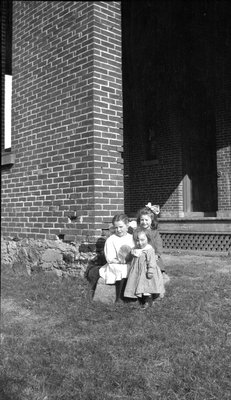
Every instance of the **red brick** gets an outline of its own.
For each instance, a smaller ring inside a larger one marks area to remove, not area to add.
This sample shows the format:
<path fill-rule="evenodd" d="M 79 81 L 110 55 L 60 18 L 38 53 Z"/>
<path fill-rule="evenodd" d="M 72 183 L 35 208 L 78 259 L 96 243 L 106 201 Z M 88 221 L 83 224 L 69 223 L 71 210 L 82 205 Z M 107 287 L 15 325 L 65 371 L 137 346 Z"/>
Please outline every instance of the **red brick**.
<path fill-rule="evenodd" d="M 68 2 L 63 6 L 62 2 L 39 3 L 35 2 L 20 1 L 14 3 L 14 47 L 13 58 L 14 80 L 13 108 L 15 112 L 13 116 L 13 137 L 12 148 L 17 149 L 16 162 L 9 175 L 4 172 L 2 205 L 3 231 L 7 232 L 11 218 L 7 209 L 9 202 L 15 209 L 14 219 L 25 226 L 17 229 L 23 229 L 23 234 L 34 237 L 55 237 L 59 232 L 50 228 L 59 223 L 59 231 L 65 230 L 66 218 L 65 214 L 68 210 L 78 209 L 79 215 L 88 215 L 89 221 L 88 225 L 80 225 L 70 236 L 77 238 L 86 233 L 90 227 L 89 236 L 99 231 L 103 215 L 110 217 L 113 210 L 102 211 L 98 208 L 96 196 L 100 196 L 108 205 L 111 193 L 109 175 L 119 186 L 122 181 L 122 166 L 116 163 L 119 156 L 108 154 L 111 149 L 121 144 L 118 138 L 121 133 L 118 123 L 122 112 L 122 103 L 116 104 L 118 93 L 122 90 L 120 50 L 121 39 L 120 24 L 120 4 L 115 2 Z M 99 13 L 105 27 L 113 24 L 114 28 L 113 32 L 101 27 L 93 16 Z M 50 200 L 54 206 L 60 206 L 59 210 L 46 211 L 46 206 Z M 72 32 L 69 28 L 71 17 L 75 23 L 76 36 L 72 38 Z M 62 52 L 58 56 L 50 53 L 50 48 L 62 48 Z M 41 42 L 40 36 L 42 27 L 49 39 L 45 42 Z M 115 195 L 123 203 L 123 191 L 119 187 Z M 96 56 L 96 46 L 102 51 L 101 56 Z M 96 85 L 99 87 L 100 101 L 97 100 Z M 100 182 L 100 193 L 95 189 Z M 102 188 L 102 179 L 107 183 Z M 9 233 L 13 234 L 11 224 Z M 117 203 L 113 211 L 117 212 Z M 109 140 L 113 141 L 109 147 Z"/>

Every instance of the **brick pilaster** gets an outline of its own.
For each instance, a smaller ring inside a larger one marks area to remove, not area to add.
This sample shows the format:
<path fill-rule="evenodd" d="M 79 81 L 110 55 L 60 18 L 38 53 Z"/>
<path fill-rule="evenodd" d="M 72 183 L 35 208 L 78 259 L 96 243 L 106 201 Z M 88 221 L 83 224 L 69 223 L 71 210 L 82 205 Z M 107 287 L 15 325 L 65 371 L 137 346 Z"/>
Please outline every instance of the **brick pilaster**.
<path fill-rule="evenodd" d="M 120 2 L 28 1 L 13 2 L 13 93 L 12 148 L 16 155 L 16 161 L 12 168 L 3 172 L 2 178 L 2 231 L 4 235 L 43 238 L 65 237 L 69 239 L 93 240 L 100 232 L 105 223 L 117 212 L 123 209 L 123 177 L 121 159 L 122 140 L 121 121 L 122 108 L 121 89 Z"/>

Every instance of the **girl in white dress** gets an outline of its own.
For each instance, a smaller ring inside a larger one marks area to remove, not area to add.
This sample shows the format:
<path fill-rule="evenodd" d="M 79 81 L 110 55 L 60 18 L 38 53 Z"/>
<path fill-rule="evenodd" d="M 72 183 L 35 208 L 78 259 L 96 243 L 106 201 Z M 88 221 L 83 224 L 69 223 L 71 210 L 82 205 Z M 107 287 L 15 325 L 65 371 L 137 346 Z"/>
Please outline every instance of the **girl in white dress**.
<path fill-rule="evenodd" d="M 106 284 L 115 284 L 116 288 L 116 302 L 117 302 L 123 299 L 123 292 L 126 282 L 128 271 L 128 267 L 127 262 L 129 261 L 131 250 L 134 246 L 133 236 L 128 233 L 129 221 L 128 217 L 124 214 L 115 215 L 112 221 L 114 232 L 111 236 L 108 237 L 105 243 L 104 251 L 107 264 L 99 269 L 99 274 L 104 280 Z"/>

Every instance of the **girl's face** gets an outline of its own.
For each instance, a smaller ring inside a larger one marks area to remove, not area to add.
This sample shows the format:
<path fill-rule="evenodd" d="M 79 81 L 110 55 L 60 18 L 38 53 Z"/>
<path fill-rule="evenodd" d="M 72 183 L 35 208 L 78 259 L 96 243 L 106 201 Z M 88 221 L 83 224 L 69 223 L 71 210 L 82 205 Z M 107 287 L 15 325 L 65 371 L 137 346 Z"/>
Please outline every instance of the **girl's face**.
<path fill-rule="evenodd" d="M 145 215 L 141 215 L 140 220 L 140 226 L 144 228 L 145 229 L 149 229 L 151 227 L 152 221 L 151 217 L 147 214 L 143 214 Z"/>
<path fill-rule="evenodd" d="M 143 233 L 139 233 L 137 240 L 137 246 L 142 249 L 143 248 L 148 244 L 148 239 L 146 235 L 144 234 L 146 233 L 141 232 Z"/>
<path fill-rule="evenodd" d="M 116 221 L 114 224 L 115 234 L 120 237 L 125 236 L 127 234 L 128 228 L 127 224 L 125 224 L 122 220 L 120 221 Z"/>

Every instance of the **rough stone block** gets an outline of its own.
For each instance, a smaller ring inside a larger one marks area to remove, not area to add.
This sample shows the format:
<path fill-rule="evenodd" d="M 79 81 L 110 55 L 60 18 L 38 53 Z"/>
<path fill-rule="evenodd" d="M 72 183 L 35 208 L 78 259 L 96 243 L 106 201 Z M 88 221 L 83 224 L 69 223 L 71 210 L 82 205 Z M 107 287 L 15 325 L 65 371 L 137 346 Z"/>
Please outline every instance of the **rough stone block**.
<path fill-rule="evenodd" d="M 26 276 L 31 275 L 31 271 L 29 266 L 27 266 L 25 262 L 18 261 L 14 261 L 16 262 L 13 262 L 12 269 L 14 272 L 14 273 L 18 275 L 22 275 Z"/>
<path fill-rule="evenodd" d="M 115 286 L 113 285 L 106 285 L 104 282 L 103 278 L 100 278 L 97 285 L 93 299 L 93 301 L 96 301 L 108 304 L 113 304 L 115 301 Z"/>
<path fill-rule="evenodd" d="M 41 261 L 47 263 L 51 263 L 62 262 L 62 254 L 58 251 L 54 249 L 47 249 L 43 254 L 41 258 Z"/>

